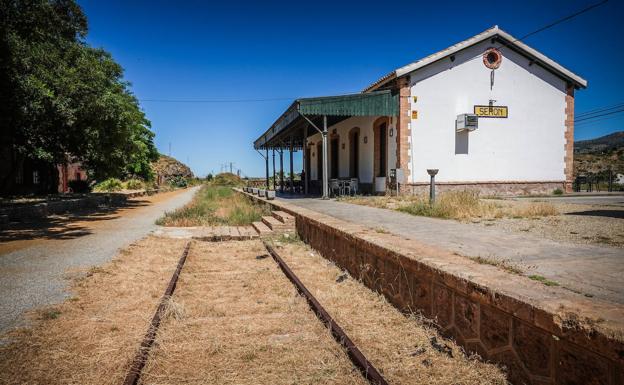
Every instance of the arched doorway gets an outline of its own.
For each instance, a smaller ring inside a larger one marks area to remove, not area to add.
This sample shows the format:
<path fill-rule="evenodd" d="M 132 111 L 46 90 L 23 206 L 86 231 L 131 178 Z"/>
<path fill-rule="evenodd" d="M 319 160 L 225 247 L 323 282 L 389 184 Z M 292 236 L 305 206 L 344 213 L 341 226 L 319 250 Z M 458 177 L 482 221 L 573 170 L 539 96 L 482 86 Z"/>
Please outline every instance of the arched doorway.
<path fill-rule="evenodd" d="M 353 127 L 349 132 L 349 178 L 359 178 L 359 143 L 360 131 L 359 127 Z"/>
<path fill-rule="evenodd" d="M 375 121 L 373 126 L 374 132 L 374 172 L 376 177 L 386 177 L 387 169 L 388 145 L 387 141 L 388 119 L 387 117 L 381 117 Z"/>

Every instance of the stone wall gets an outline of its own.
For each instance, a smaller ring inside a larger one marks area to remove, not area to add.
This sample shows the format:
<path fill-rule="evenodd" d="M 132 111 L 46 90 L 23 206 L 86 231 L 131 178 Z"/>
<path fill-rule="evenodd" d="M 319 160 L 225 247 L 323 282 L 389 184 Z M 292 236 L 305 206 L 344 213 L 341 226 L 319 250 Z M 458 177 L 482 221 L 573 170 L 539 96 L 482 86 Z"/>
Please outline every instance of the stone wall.
<path fill-rule="evenodd" d="M 477 191 L 483 196 L 511 196 L 535 194 L 540 194 L 551 195 L 556 188 L 565 191 L 565 181 L 531 182 L 520 182 L 506 181 L 504 182 L 436 182 L 436 193 L 448 191 L 462 191 L 466 190 L 473 191 Z M 400 185 L 402 193 L 413 194 L 429 194 L 429 183 L 414 183 Z"/>
<path fill-rule="evenodd" d="M 295 215 L 297 232 L 304 241 L 373 290 L 382 294 L 398 309 L 407 313 L 417 312 L 434 321 L 444 335 L 453 338 L 468 351 L 477 353 L 487 360 L 499 363 L 507 368 L 512 384 L 599 384 L 614 385 L 624 383 L 624 306 L 590 299 L 561 288 L 550 288 L 526 278 L 512 275 L 492 266 L 478 264 L 461 256 L 389 234 L 381 234 L 369 229 L 279 201 L 268 201 L 248 195 L 252 199 Z"/>

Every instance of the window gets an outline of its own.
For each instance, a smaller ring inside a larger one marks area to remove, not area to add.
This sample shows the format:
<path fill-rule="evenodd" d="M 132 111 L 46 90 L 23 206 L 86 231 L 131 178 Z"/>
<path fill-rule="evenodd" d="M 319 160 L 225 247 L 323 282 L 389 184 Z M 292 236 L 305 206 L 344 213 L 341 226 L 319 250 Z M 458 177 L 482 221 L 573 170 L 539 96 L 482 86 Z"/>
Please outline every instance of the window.
<path fill-rule="evenodd" d="M 20 167 L 17 171 L 15 178 L 15 182 L 18 186 L 19 185 L 23 184 L 23 169 Z"/>
<path fill-rule="evenodd" d="M 35 185 L 40 183 L 39 172 L 40 171 L 37 170 L 33 171 L 33 184 L 35 184 Z"/>

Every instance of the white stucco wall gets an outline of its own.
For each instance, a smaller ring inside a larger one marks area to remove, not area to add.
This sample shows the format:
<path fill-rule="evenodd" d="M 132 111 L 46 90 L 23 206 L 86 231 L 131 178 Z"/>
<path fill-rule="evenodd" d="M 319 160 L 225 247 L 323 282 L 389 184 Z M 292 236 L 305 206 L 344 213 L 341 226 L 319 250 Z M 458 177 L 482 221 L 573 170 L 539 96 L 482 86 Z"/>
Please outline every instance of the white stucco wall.
<path fill-rule="evenodd" d="M 374 142 L 373 123 L 379 117 L 351 117 L 335 125 L 328 127 L 328 131 L 331 135 L 335 129 L 340 138 L 339 143 L 339 177 L 344 178 L 349 177 L 350 161 L 349 131 L 355 127 L 360 127 L 359 144 L 359 169 L 360 183 L 373 183 L 374 163 Z M 318 133 L 308 138 L 308 143 L 314 143 L 310 153 L 311 155 L 310 180 L 318 180 L 317 157 L 323 155 L 318 153 L 316 145 L 322 139 L 321 134 Z M 388 148 L 388 159 L 387 166 L 388 170 L 396 167 L 396 135 L 387 138 Z M 390 130 L 395 131 L 396 118 L 392 118 L 387 133 L 389 137 Z M 331 157 L 328 152 L 328 170 L 331 170 Z M 367 143 L 364 143 L 364 137 L 367 137 Z M 345 148 L 341 148 L 344 142 Z"/>
<path fill-rule="evenodd" d="M 457 54 L 454 63 L 448 58 L 410 74 L 411 96 L 417 96 L 417 103 L 410 97 L 411 108 L 418 111 L 418 118 L 411 120 L 411 154 L 412 182 L 426 182 L 430 179 L 426 172 L 427 167 L 440 169 L 436 181 L 564 181 L 565 81 L 537 65 L 529 66 L 529 59 L 505 48 L 501 49 L 503 56 L 502 65 L 495 71 L 494 86 L 490 89 L 490 70 L 483 64 L 480 54 L 492 45 L 488 40 Z M 466 134 L 456 134 L 455 121 L 457 114 L 472 113 L 474 105 L 488 105 L 490 99 L 496 100 L 493 105 L 508 106 L 509 118 L 479 118 L 479 129 Z"/>

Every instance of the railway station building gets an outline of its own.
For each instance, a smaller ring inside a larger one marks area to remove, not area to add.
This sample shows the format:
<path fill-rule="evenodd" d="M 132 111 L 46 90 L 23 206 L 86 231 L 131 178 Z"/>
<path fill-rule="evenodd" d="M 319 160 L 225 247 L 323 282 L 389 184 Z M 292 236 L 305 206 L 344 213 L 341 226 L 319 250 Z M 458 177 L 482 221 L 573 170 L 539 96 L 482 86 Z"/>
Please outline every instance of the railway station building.
<path fill-rule="evenodd" d="M 428 190 L 430 178 L 429 170 L 437 170 L 436 181 L 438 190 L 459 189 L 476 189 L 487 195 L 549 193 L 558 188 L 571 192 L 573 176 L 574 104 L 575 90 L 587 88 L 587 81 L 495 26 L 486 31 L 436 53 L 392 71 L 356 94 L 297 99 L 254 143 L 254 148 L 265 155 L 268 181 L 270 151 L 293 150 L 303 157 L 302 191 L 310 194 L 329 195 L 334 180 L 350 180 L 356 183 L 358 193 L 384 194 L 398 185 L 401 193 L 421 193 Z"/>

